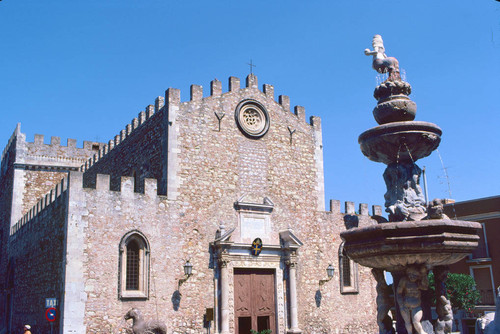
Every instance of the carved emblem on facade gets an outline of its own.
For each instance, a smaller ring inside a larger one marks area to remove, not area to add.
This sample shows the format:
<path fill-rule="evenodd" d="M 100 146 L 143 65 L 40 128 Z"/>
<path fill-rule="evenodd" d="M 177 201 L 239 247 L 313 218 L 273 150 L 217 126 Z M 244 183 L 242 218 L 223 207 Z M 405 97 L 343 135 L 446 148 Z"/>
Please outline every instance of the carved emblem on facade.
<path fill-rule="evenodd" d="M 239 103 L 236 109 L 235 115 L 235 119 L 238 126 L 243 133 L 248 136 L 252 138 L 259 138 L 266 134 L 269 128 L 269 116 L 267 111 L 262 104 L 254 100 L 248 99 Z"/>
<path fill-rule="evenodd" d="M 260 238 L 256 238 L 252 243 L 251 251 L 252 255 L 257 256 L 261 253 L 262 249 L 263 246 L 262 241 Z"/>

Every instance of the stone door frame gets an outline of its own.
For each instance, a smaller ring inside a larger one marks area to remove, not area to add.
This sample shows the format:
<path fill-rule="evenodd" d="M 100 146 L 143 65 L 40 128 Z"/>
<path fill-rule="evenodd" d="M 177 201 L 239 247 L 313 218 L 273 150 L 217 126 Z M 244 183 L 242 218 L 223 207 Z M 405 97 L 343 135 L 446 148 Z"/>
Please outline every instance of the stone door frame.
<path fill-rule="evenodd" d="M 216 280 L 214 300 L 216 305 L 215 316 L 216 332 L 223 334 L 235 333 L 234 292 L 234 268 L 251 269 L 271 269 L 275 271 L 275 299 L 276 329 L 272 333 L 301 333 L 298 324 L 296 285 L 296 265 L 298 261 L 298 256 L 297 252 L 302 243 L 293 233 L 290 229 L 279 232 L 281 244 L 265 246 L 259 256 L 252 256 L 248 244 L 235 243 L 230 240 L 235 227 L 215 240 L 211 245 L 215 249 L 216 263 L 214 275 Z M 288 291 L 284 284 L 284 275 L 288 271 Z M 287 305 L 285 305 L 285 295 L 288 295 Z"/>

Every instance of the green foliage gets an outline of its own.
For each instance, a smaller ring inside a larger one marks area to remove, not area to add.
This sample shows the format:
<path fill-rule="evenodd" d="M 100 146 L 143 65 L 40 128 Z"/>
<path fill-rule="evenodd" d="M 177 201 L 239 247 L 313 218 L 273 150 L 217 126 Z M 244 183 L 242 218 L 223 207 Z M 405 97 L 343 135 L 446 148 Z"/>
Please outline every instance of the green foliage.
<path fill-rule="evenodd" d="M 464 274 L 449 273 L 446 284 L 447 290 L 447 297 L 451 302 L 453 308 L 465 310 L 470 313 L 480 301 L 480 293 L 476 289 L 476 284 L 472 276 Z M 432 291 L 433 298 L 432 303 L 433 307 L 436 303 L 435 292 L 435 282 L 433 273 L 429 273 L 429 286 Z"/>
<path fill-rule="evenodd" d="M 272 330 L 271 329 L 267 329 L 259 332 L 255 330 L 251 329 L 251 334 L 271 334 L 272 332 Z"/>

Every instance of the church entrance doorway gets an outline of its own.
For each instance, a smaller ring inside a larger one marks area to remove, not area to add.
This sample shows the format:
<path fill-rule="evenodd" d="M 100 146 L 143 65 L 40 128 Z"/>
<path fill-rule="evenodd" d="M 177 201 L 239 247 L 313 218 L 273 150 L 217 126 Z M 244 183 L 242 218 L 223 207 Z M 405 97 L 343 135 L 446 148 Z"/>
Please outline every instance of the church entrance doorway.
<path fill-rule="evenodd" d="M 266 329 L 270 329 L 274 332 L 276 331 L 275 296 L 275 274 L 274 270 L 258 269 L 240 269 L 234 268 L 234 275 L 235 333 L 240 334 L 249 334 L 251 329 L 253 329 L 259 332 Z"/>

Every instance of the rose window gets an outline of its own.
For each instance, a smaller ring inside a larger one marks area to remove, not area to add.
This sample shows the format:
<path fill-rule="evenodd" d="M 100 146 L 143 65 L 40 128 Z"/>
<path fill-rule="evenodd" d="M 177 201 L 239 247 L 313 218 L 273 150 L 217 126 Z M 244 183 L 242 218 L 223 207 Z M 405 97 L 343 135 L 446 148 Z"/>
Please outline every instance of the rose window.
<path fill-rule="evenodd" d="M 256 101 L 252 100 L 245 100 L 240 103 L 236 109 L 235 117 L 238 126 L 243 133 L 248 136 L 254 138 L 258 138 L 264 135 L 267 131 L 269 127 L 269 117 L 267 112 L 263 106 Z"/>

